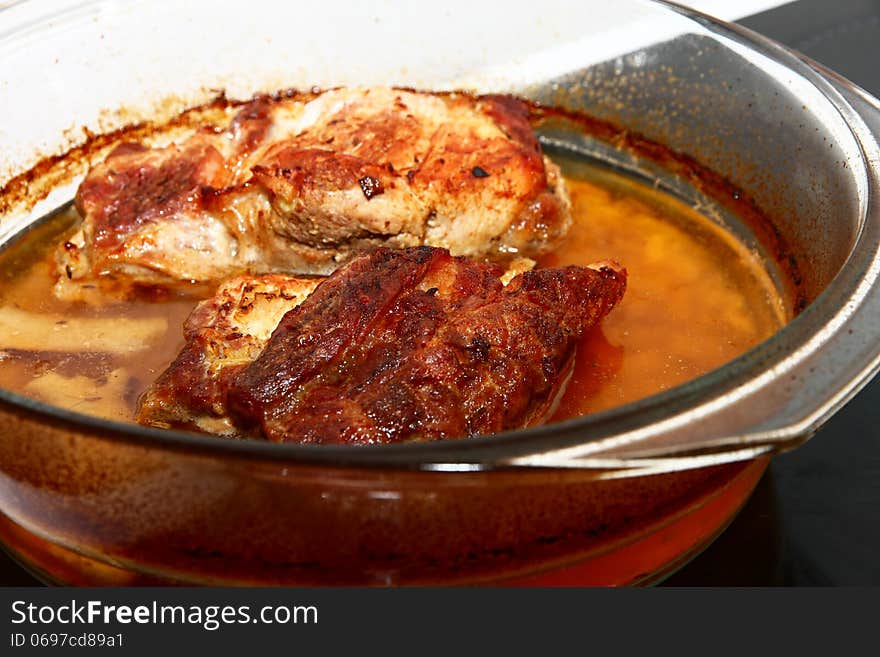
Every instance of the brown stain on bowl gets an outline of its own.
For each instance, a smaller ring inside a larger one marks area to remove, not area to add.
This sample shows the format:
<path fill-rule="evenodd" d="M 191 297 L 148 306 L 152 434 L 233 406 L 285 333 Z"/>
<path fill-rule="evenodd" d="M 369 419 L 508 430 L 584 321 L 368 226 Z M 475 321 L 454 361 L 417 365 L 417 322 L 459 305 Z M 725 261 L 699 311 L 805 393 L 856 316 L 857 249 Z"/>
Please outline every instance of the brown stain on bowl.
<path fill-rule="evenodd" d="M 571 130 L 585 134 L 610 144 L 616 148 L 652 162 L 668 172 L 685 179 L 698 191 L 703 193 L 743 221 L 781 269 L 785 285 L 788 304 L 794 315 L 799 314 L 810 301 L 801 271 L 802 265 L 794 255 L 792 249 L 781 232 L 761 209 L 750 194 L 687 154 L 673 150 L 613 122 L 566 109 L 532 104 L 532 123 L 537 127 L 551 123 L 561 124 Z"/>

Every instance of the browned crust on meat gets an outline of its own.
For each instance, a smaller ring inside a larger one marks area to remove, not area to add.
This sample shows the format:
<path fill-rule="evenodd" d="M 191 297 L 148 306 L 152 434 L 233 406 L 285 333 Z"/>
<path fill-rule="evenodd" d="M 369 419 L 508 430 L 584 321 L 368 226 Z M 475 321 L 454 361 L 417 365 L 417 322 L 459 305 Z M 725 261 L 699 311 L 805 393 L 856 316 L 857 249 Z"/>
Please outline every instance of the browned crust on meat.
<path fill-rule="evenodd" d="M 559 170 L 543 154 L 529 123 L 529 106 L 513 97 L 426 93 L 377 88 L 364 90 L 337 90 L 305 97 L 260 97 L 242 106 L 226 130 L 211 125 L 180 144 L 150 149 L 126 143 L 90 171 L 77 194 L 77 205 L 84 217 L 82 249 L 75 268 L 65 254 L 59 254 L 61 273 L 75 271 L 75 279 L 116 273 L 156 285 L 182 281 L 215 282 L 236 272 L 282 271 L 325 274 L 368 248 L 380 245 L 399 247 L 430 243 L 463 255 L 539 254 L 551 248 L 570 226 L 570 205 Z M 213 239 L 217 257 L 187 264 L 187 249 L 202 254 Z"/>
<path fill-rule="evenodd" d="M 353 203 L 366 203 L 381 195 L 388 194 L 385 200 L 395 196 L 400 205 L 412 215 L 425 214 L 408 189 L 406 180 L 386 165 L 375 164 L 358 157 L 320 149 L 299 149 L 284 142 L 270 149 L 261 163 L 253 167 L 253 180 L 269 191 L 276 213 L 290 220 L 274 221 L 275 230 L 303 245 L 327 248 L 368 236 L 392 237 L 405 228 L 393 213 L 377 213 L 375 222 L 353 221 L 356 211 L 338 201 L 323 203 L 332 195 L 354 192 Z"/>
<path fill-rule="evenodd" d="M 270 440 L 321 443 L 374 443 L 456 438 L 520 428 L 539 420 L 559 391 L 579 337 L 612 309 L 625 292 L 625 271 L 605 265 L 596 269 L 573 267 L 529 271 L 516 277 L 503 288 L 498 267 L 448 255 L 446 250 L 422 247 L 397 251 L 382 249 L 358 258 L 323 282 L 301 306 L 286 314 L 258 359 L 237 375 L 227 395 L 227 406 L 238 426 Z"/>
<path fill-rule="evenodd" d="M 232 383 L 234 376 L 257 357 L 283 314 L 301 303 L 318 284 L 318 279 L 307 279 L 275 274 L 258 276 L 237 276 L 225 282 L 211 298 L 200 303 L 187 320 L 184 327 L 185 346 L 176 359 L 148 390 L 140 401 L 137 420 L 143 424 L 164 427 L 176 426 L 224 434 L 235 433 L 226 420 L 225 391 Z"/>
<path fill-rule="evenodd" d="M 102 163 L 92 168 L 78 190 L 75 200 L 79 213 L 88 218 L 89 236 L 94 250 L 113 250 L 141 225 L 178 214 L 186 208 L 201 205 L 202 188 L 214 188 L 224 184 L 223 155 L 210 143 L 197 135 L 181 146 L 172 145 L 162 149 L 148 149 L 140 144 L 124 143 L 115 148 Z"/>

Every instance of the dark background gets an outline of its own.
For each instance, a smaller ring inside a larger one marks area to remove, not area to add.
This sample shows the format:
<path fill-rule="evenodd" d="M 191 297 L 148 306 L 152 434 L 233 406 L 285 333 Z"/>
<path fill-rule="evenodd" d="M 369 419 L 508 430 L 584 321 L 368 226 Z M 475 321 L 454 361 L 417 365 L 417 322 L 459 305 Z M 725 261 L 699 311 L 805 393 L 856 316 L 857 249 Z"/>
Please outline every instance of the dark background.
<path fill-rule="evenodd" d="M 664 586 L 839 586 L 880 585 L 880 380 L 871 383 L 809 442 L 790 453 L 776 457 L 746 507 L 723 535 L 696 559 L 665 581 Z M 805 54 L 880 97 L 880 0 L 847 0 L 832 2 L 821 0 L 802 0 L 738 21 L 743 25 L 777 40 Z M 40 584 L 0 551 L 0 586 Z"/>
<path fill-rule="evenodd" d="M 669 585 L 757 585 L 842 586 L 880 584 L 880 422 L 880 380 L 874 381 L 807 443 L 793 452 L 776 457 L 749 503 L 731 527 L 706 552 L 665 582 Z M 880 1 L 854 0 L 831 2 L 824 0 L 802 0 L 740 20 L 740 24 L 779 41 L 834 70 L 880 98 Z"/>

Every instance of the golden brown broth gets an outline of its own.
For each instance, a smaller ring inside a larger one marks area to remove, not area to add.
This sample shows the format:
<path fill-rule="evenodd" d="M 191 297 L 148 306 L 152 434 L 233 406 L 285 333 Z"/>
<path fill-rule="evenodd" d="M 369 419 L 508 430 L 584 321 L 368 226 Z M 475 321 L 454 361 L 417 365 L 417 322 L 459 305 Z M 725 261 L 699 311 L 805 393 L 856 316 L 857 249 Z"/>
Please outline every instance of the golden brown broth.
<path fill-rule="evenodd" d="M 12 307 L 39 314 L 53 314 L 68 317 L 102 318 L 115 323 L 124 318 L 141 319 L 166 318 L 169 330 L 147 349 L 124 355 L 60 352 L 47 345 L 46 350 L 36 353 L 0 350 L 0 387 L 77 411 L 118 420 L 133 420 L 138 397 L 174 358 L 183 345 L 182 324 L 196 303 L 194 298 L 172 297 L 159 303 L 125 302 L 96 306 L 60 301 L 53 293 L 55 278 L 54 253 L 57 245 L 71 233 L 78 216 L 72 208 L 29 233 L 18 243 L 0 255 L 0 308 Z M 52 374 L 66 378 L 57 380 L 63 384 L 51 391 L 34 383 Z"/>
<path fill-rule="evenodd" d="M 681 384 L 726 363 L 770 336 L 783 325 L 787 314 L 781 297 L 758 259 L 730 235 L 690 207 L 643 184 L 599 168 L 579 166 L 579 179 L 567 178 L 572 199 L 575 225 L 562 247 L 539 263 L 544 266 L 582 264 L 610 258 L 626 266 L 628 275 L 627 290 L 621 303 L 579 346 L 574 374 L 554 420 L 607 409 Z"/>
<path fill-rule="evenodd" d="M 757 259 L 722 230 L 680 202 L 622 176 L 594 166 L 567 166 L 575 223 L 563 246 L 539 263 L 544 266 L 615 259 L 628 270 L 628 289 L 622 302 L 602 324 L 586 336 L 579 347 L 574 374 L 554 420 L 609 408 L 680 384 L 729 361 L 772 334 L 784 323 L 783 305 Z M 78 411 L 117 419 L 132 420 L 138 397 L 178 353 L 183 344 L 182 324 L 197 300 L 179 297 L 155 301 L 115 303 L 100 307 L 61 302 L 53 296 L 53 249 L 70 231 L 76 217 L 71 210 L 32 232 L 0 256 L 0 307 L 15 307 L 36 313 L 53 313 L 71 317 L 99 317 L 118 322 L 125 318 L 167 318 L 169 330 L 148 349 L 121 356 L 53 352 L 50 344 L 41 353 L 0 352 L 0 386 Z"/>

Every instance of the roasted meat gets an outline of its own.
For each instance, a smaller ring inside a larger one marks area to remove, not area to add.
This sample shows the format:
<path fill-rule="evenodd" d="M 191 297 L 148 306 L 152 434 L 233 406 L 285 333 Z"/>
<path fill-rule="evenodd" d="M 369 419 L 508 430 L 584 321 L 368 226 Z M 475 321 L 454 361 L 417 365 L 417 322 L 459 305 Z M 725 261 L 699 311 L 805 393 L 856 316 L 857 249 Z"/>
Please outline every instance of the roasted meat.
<path fill-rule="evenodd" d="M 624 294 L 626 272 L 613 263 L 525 271 L 509 277 L 496 265 L 450 255 L 446 249 L 419 247 L 399 250 L 379 248 L 348 263 L 318 285 L 304 300 L 293 294 L 254 330 L 237 320 L 229 324 L 227 316 L 247 317 L 233 307 L 250 308 L 251 300 L 242 290 L 285 278 L 240 278 L 223 287 L 217 298 L 204 302 L 187 322 L 187 347 L 142 400 L 139 421 L 148 425 L 193 427 L 221 433 L 261 436 L 274 441 L 317 443 L 381 443 L 466 437 L 528 426 L 544 420 L 564 387 L 579 337 L 611 310 Z M 288 308 L 267 340 L 265 327 L 275 322 L 285 302 Z M 232 365 L 217 361 L 217 354 L 228 348 Z M 288 278 L 297 294 L 305 289 L 301 279 Z M 232 334 L 222 334 L 234 324 Z"/>
<path fill-rule="evenodd" d="M 184 328 L 185 346 L 170 368 L 161 375 L 141 401 L 138 421 L 156 426 L 174 426 L 190 428 L 221 435 L 231 435 L 237 433 L 227 417 L 225 397 L 235 375 L 257 358 L 285 313 L 299 305 L 315 288 L 322 279 L 297 277 L 279 274 L 239 275 L 223 283 L 211 298 L 200 303 L 186 321 Z"/>
<path fill-rule="evenodd" d="M 379 246 L 404 247 L 427 244 L 449 249 L 454 255 L 537 254 L 549 249 L 570 225 L 570 203 L 558 168 L 544 156 L 529 122 L 527 105 L 510 97 L 423 93 L 385 88 L 333 90 L 318 94 L 258 98 L 242 106 L 227 129 L 203 129 L 178 144 L 152 148 L 124 143 L 91 169 L 77 192 L 76 205 L 83 218 L 82 229 L 59 251 L 60 293 L 86 280 L 109 276 L 156 286 L 171 286 L 183 282 L 213 283 L 240 272 L 326 274 L 363 251 Z"/>

